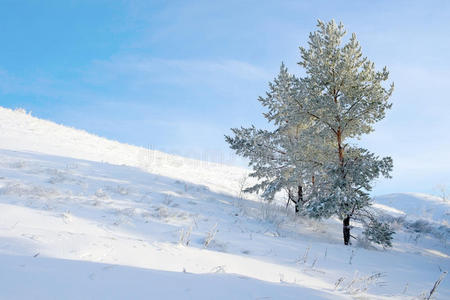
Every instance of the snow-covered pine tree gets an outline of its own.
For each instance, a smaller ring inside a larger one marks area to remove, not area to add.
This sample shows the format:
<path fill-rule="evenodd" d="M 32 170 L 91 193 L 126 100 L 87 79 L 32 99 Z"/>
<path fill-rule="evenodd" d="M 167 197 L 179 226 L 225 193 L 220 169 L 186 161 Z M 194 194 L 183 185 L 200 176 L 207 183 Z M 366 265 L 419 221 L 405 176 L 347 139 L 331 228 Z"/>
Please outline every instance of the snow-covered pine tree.
<path fill-rule="evenodd" d="M 299 212 L 306 198 L 302 195 L 306 185 L 310 184 L 311 175 L 309 171 L 313 169 L 305 161 L 306 152 L 311 148 L 299 144 L 305 127 L 310 119 L 309 116 L 303 120 L 298 120 L 294 123 L 287 121 L 287 113 L 284 108 L 289 107 L 289 103 L 296 95 L 298 80 L 295 76 L 289 74 L 286 67 L 282 63 L 279 74 L 273 83 L 269 83 L 270 90 L 265 97 L 260 97 L 259 101 L 269 110 L 264 115 L 266 119 L 274 125 L 275 130 L 258 130 L 253 126 L 249 128 L 233 128 L 234 137 L 225 136 L 226 140 L 238 155 L 248 158 L 253 171 L 249 176 L 256 177 L 260 182 L 246 189 L 245 192 L 261 192 L 263 199 L 270 201 L 274 198 L 275 194 L 283 189 L 288 192 L 288 201 L 295 202 L 295 211 Z"/>
<path fill-rule="evenodd" d="M 343 223 L 344 244 L 350 244 L 350 219 L 360 220 L 366 227 L 365 232 L 370 240 L 390 247 L 393 233 L 388 225 L 379 223 L 369 210 L 371 203 L 369 193 L 372 187 L 370 182 L 381 175 L 388 177 L 392 167 L 392 159 L 388 157 L 381 159 L 365 149 L 352 146 L 349 142 L 373 131 L 373 124 L 385 117 L 386 110 L 391 107 L 388 100 L 393 90 L 393 85 L 387 88 L 382 85 L 388 78 L 388 72 L 385 67 L 382 71 L 375 71 L 374 64 L 364 57 L 354 33 L 344 46 L 342 40 L 346 33 L 342 24 L 337 25 L 334 21 L 325 24 L 319 20 L 317 31 L 310 34 L 308 49 L 300 47 L 302 60 L 298 63 L 306 70 L 306 77 L 300 78 L 290 75 L 282 64 L 280 73 L 271 86 L 266 98 L 261 97 L 259 101 L 269 110 L 264 116 L 277 127 L 273 132 L 250 128 L 233 129 L 235 138 L 226 137 L 232 148 L 239 154 L 249 158 L 254 171 L 251 175 L 261 180 L 258 184 L 247 189 L 248 192 L 263 190 L 263 197 L 269 200 L 273 198 L 275 193 L 283 188 L 290 191 L 297 185 L 300 193 L 306 186 L 308 191 L 305 196 L 299 194 L 298 200 L 303 199 L 302 212 L 314 218 L 328 218 L 334 215 L 339 217 Z"/>
<path fill-rule="evenodd" d="M 318 218 L 326 218 L 336 214 L 343 222 L 344 244 L 350 244 L 350 219 L 362 219 L 366 214 L 362 213 L 372 204 L 369 194 L 372 187 L 370 182 L 381 175 L 388 177 L 392 167 L 391 157 L 379 158 L 365 149 L 351 146 L 349 142 L 373 131 L 373 124 L 385 117 L 385 111 L 392 106 L 387 102 L 393 91 L 393 83 L 387 89 L 383 85 L 389 74 L 385 67 L 382 71 L 376 71 L 373 63 L 363 56 L 355 34 L 351 36 L 348 42 L 342 45 L 342 40 L 346 33 L 342 24 L 337 25 L 334 21 L 328 23 L 318 22 L 318 30 L 310 35 L 308 49 L 300 47 L 302 60 L 298 63 L 306 70 L 306 76 L 300 79 L 298 102 L 286 110 L 290 113 L 288 120 L 294 120 L 308 116 L 315 120 L 311 126 L 319 137 L 325 141 L 317 150 L 327 157 L 320 169 L 325 172 L 315 185 L 311 198 L 307 205 L 308 214 Z M 383 239 L 376 240 L 389 247 L 393 231 L 384 230 L 387 236 Z M 362 222 L 366 224 L 374 224 L 374 222 Z"/>

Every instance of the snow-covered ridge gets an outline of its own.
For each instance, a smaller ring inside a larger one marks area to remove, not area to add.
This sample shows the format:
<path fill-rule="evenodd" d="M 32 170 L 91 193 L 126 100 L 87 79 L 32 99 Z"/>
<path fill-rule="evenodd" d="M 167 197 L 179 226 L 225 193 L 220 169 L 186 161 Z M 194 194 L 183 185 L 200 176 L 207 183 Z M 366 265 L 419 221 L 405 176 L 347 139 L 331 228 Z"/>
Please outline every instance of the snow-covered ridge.
<path fill-rule="evenodd" d="M 430 195 L 418 193 L 397 193 L 393 194 L 390 194 L 379 196 L 375 198 L 376 204 L 374 206 L 386 210 L 391 209 L 390 215 L 409 218 L 415 220 L 422 219 L 430 222 L 450 224 L 450 201 L 444 201 L 442 198 Z"/>
<path fill-rule="evenodd" d="M 126 144 L 100 137 L 82 130 L 72 128 L 34 117 L 21 109 L 12 110 L 0 106 L 0 148 L 3 149 L 41 153 L 113 164 L 137 167 L 153 173 L 183 180 L 187 178 L 194 184 L 202 184 L 215 191 L 229 194 L 235 192 L 239 181 L 247 173 L 246 169 L 216 163 L 197 160 L 169 154 L 159 151 Z"/>
<path fill-rule="evenodd" d="M 385 219 L 410 232 L 414 232 L 422 234 L 426 234 L 442 240 L 446 245 L 450 235 L 450 202 L 446 201 L 439 197 L 418 193 L 396 193 L 376 197 L 374 207 L 381 212 Z"/>

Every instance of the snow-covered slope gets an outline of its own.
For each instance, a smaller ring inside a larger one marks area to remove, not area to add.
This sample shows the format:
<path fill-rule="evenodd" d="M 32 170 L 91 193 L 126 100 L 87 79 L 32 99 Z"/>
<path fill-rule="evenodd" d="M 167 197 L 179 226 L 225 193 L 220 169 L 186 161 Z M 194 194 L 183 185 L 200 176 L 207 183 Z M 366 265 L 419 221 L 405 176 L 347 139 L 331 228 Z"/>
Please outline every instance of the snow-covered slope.
<path fill-rule="evenodd" d="M 238 187 L 239 182 L 246 173 L 244 169 L 215 163 L 196 160 L 168 154 L 158 151 L 116 142 L 79 130 L 56 124 L 52 122 L 36 118 L 22 110 L 11 110 L 0 106 L 0 129 L 1 135 L 0 148 L 20 151 L 44 153 L 58 156 L 75 158 L 98 162 L 103 162 L 118 165 L 126 165 L 140 168 L 152 173 L 182 180 L 188 178 L 190 182 L 207 186 L 217 192 L 234 193 Z"/>
<path fill-rule="evenodd" d="M 389 298 L 412 299 L 430 290 L 442 271 L 450 268 L 448 244 L 443 238 L 411 230 L 399 224 L 393 250 L 366 249 L 356 245 L 349 247 L 341 245 L 340 226 L 332 220 L 326 224 L 295 218 L 281 207 L 265 205 L 253 199 L 237 197 L 246 169 L 196 161 L 107 140 L 86 133 L 32 117 L 23 112 L 0 108 L 0 299 L 304 299 Z M 384 211 L 412 214 L 405 206 L 384 202 L 383 198 L 377 198 Z M 446 278 L 438 289 L 437 299 L 450 298 L 450 286 Z M 446 214 L 435 223 L 445 225 Z M 417 202 L 426 201 L 426 197 L 417 196 Z"/>
<path fill-rule="evenodd" d="M 382 208 L 381 205 L 387 207 L 396 209 L 397 211 L 393 211 L 392 215 L 408 218 L 412 220 L 424 220 L 435 223 L 450 222 L 450 202 L 445 201 L 441 198 L 434 196 L 424 194 L 412 193 L 405 193 L 401 194 L 390 194 L 376 197 L 376 202 L 379 206 L 378 207 Z"/>

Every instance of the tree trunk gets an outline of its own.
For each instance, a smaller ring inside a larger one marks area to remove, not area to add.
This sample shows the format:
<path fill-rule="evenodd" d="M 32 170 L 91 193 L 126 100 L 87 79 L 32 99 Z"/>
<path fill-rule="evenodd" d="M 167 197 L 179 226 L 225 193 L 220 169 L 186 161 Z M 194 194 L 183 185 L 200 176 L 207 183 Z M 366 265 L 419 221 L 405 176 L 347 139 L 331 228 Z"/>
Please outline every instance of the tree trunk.
<path fill-rule="evenodd" d="M 291 200 L 293 202 L 295 203 L 294 199 L 293 201 L 292 193 L 290 189 L 288 189 L 288 198 L 286 208 L 287 209 Z"/>
<path fill-rule="evenodd" d="M 341 167 L 341 171 L 344 172 L 344 168 L 343 170 L 344 164 L 344 148 L 342 145 L 342 132 L 340 127 L 339 127 L 336 134 L 338 146 L 338 151 L 340 167 Z"/>
<path fill-rule="evenodd" d="M 344 244 L 347 245 L 351 244 L 350 241 L 350 216 L 347 216 L 343 221 L 343 232 Z"/>
<path fill-rule="evenodd" d="M 338 150 L 340 169 L 343 182 L 345 182 L 344 160 L 344 148 L 342 145 L 342 133 L 340 125 L 336 133 L 337 140 L 338 146 Z M 347 245 L 351 244 L 350 239 L 350 215 L 347 215 L 343 220 L 343 232 L 344 244 Z"/>
<path fill-rule="evenodd" d="M 300 210 L 299 207 L 299 206 L 304 204 L 303 199 L 303 190 L 301 185 L 299 185 L 298 188 L 298 197 L 295 208 L 295 212 L 298 214 Z"/>

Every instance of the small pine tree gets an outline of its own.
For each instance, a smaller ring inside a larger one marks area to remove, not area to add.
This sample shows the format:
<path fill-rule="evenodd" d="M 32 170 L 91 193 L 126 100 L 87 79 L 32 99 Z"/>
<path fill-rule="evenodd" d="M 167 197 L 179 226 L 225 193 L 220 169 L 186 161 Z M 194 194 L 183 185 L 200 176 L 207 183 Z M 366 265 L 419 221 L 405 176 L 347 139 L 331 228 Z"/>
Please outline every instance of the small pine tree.
<path fill-rule="evenodd" d="M 383 223 L 375 219 L 371 219 L 369 223 L 365 224 L 365 228 L 363 234 L 367 239 L 368 241 L 383 245 L 385 247 L 392 247 L 392 240 L 394 232 L 390 226 L 386 223 Z"/>

